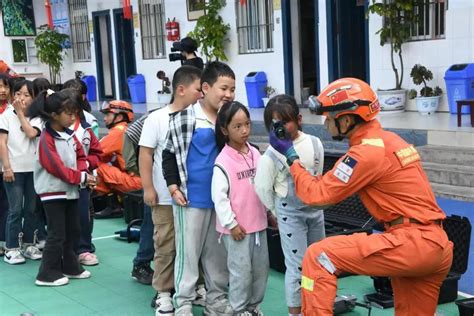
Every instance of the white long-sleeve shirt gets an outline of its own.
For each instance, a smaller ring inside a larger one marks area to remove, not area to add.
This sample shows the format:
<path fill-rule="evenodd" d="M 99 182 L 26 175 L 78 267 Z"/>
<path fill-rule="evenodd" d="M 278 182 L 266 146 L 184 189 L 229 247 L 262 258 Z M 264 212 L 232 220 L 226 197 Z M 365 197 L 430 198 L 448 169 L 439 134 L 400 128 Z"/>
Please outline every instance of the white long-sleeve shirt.
<path fill-rule="evenodd" d="M 262 155 L 256 172 L 255 183 L 255 189 L 257 194 L 264 205 L 275 214 L 275 197 L 285 198 L 288 194 L 288 183 L 287 178 L 291 176 L 289 172 L 289 166 L 287 165 L 285 156 L 279 153 L 270 146 L 269 148 L 282 163 L 280 168 L 276 165 L 271 157 L 267 155 Z M 293 145 L 298 155 L 303 166 L 314 175 L 318 174 L 322 174 L 324 162 L 324 150 L 322 144 L 318 138 L 316 149 L 312 142 L 311 136 L 299 131 L 299 136 L 293 141 Z"/>

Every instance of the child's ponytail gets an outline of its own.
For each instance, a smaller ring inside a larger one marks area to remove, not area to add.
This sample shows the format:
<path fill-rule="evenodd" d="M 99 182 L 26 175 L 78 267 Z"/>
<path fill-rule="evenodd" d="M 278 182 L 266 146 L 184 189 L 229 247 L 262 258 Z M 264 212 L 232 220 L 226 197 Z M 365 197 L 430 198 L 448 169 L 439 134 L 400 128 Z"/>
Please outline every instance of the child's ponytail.
<path fill-rule="evenodd" d="M 27 116 L 32 118 L 39 117 L 45 121 L 50 121 L 52 117 L 52 113 L 60 114 L 66 110 L 69 110 L 73 112 L 77 111 L 76 105 L 71 101 L 65 93 L 61 92 L 55 92 L 50 89 L 43 91 L 34 99 L 27 112 Z"/>

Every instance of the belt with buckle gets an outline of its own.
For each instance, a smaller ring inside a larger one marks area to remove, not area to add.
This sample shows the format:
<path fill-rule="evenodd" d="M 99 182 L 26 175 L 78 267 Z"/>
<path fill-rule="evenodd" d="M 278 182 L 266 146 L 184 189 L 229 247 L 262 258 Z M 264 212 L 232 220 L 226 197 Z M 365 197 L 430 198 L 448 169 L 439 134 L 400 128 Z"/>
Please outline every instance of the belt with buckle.
<path fill-rule="evenodd" d="M 396 219 L 390 222 L 386 222 L 385 225 L 387 227 L 391 227 L 397 225 L 402 224 L 406 221 L 409 223 L 411 223 L 423 225 L 427 225 L 432 224 L 441 225 L 442 221 L 439 219 L 430 221 L 429 223 L 425 224 L 415 219 L 411 218 L 406 218 L 402 216 L 401 216 Z"/>

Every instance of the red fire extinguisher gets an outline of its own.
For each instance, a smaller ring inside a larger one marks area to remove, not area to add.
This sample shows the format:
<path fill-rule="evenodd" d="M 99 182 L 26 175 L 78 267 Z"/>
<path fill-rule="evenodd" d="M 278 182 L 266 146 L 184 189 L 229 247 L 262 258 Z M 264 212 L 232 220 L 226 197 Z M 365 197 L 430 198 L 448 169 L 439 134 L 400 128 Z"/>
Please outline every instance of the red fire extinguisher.
<path fill-rule="evenodd" d="M 172 21 L 171 22 L 168 18 L 168 21 L 165 26 L 167 31 L 167 37 L 168 41 L 176 41 L 180 40 L 180 33 L 179 24 L 174 17 Z"/>

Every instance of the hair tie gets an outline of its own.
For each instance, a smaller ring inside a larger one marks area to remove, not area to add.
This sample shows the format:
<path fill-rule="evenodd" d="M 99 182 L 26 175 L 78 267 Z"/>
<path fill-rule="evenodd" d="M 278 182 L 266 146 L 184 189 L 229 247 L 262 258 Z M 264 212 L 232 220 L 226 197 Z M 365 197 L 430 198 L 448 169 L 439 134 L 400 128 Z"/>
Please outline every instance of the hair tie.
<path fill-rule="evenodd" d="M 46 92 L 46 96 L 48 97 L 56 92 L 51 89 L 47 89 Z"/>

